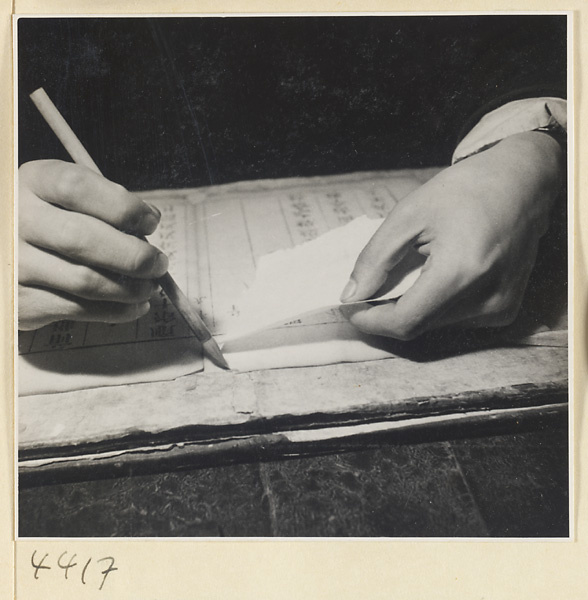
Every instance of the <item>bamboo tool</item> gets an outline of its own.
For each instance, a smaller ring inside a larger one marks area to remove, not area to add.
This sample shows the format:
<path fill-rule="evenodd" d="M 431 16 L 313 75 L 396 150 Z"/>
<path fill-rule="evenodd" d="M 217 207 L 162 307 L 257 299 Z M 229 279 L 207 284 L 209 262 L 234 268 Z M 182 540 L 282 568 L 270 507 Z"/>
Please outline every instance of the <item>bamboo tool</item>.
<path fill-rule="evenodd" d="M 230 369 L 217 343 L 195 309 L 191 306 L 190 302 L 175 282 L 169 272 L 164 275 L 157 281 L 186 322 L 194 334 L 201 343 L 204 351 L 214 363 L 223 368 Z M 100 175 L 101 172 L 82 144 L 49 97 L 43 88 L 39 88 L 30 95 L 30 97 L 46 121 L 63 145 L 75 163 L 85 166 Z"/>

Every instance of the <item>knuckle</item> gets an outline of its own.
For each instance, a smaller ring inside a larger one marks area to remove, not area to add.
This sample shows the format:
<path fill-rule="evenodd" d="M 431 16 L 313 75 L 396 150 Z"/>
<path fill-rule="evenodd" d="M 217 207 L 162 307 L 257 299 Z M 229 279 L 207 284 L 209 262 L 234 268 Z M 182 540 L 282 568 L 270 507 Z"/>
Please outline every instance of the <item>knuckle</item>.
<path fill-rule="evenodd" d="M 403 223 L 408 222 L 412 219 L 415 208 L 415 201 L 408 201 L 405 197 L 398 201 L 392 210 L 388 215 L 387 220 L 392 220 L 403 222 Z"/>
<path fill-rule="evenodd" d="M 96 272 L 88 268 L 79 265 L 76 270 L 74 289 L 77 294 L 83 297 L 93 297 L 105 295 L 104 284 L 103 278 Z"/>
<path fill-rule="evenodd" d="M 84 256 L 87 242 L 83 226 L 77 213 L 67 211 L 63 211 L 59 230 L 56 234 L 56 250 L 71 258 L 77 259 Z"/>
<path fill-rule="evenodd" d="M 413 238 L 424 226 L 423 215 L 431 212 L 431 209 L 427 207 L 427 203 L 421 198 L 417 197 L 404 197 L 397 203 L 387 217 L 385 223 L 386 228 L 393 228 L 398 234 Z"/>
<path fill-rule="evenodd" d="M 58 197 L 65 198 L 74 199 L 84 195 L 86 193 L 88 184 L 88 175 L 85 170 L 80 168 L 76 165 L 72 165 L 67 163 L 62 163 L 56 171 L 55 190 Z"/>
<path fill-rule="evenodd" d="M 495 295 L 495 309 L 502 312 L 517 312 L 522 302 L 522 295 L 518 294 L 516 289 L 510 287 L 509 289 L 500 291 Z"/>
<path fill-rule="evenodd" d="M 508 295 L 497 295 L 486 304 L 486 309 L 484 312 L 485 322 L 490 326 L 496 326 L 498 327 L 512 324 L 516 318 L 520 307 L 520 303 Z"/>
<path fill-rule="evenodd" d="M 35 178 L 37 172 L 39 167 L 38 161 L 31 161 L 26 163 L 25 163 L 19 167 L 18 172 L 19 181 L 26 184 L 30 181 Z"/>
<path fill-rule="evenodd" d="M 487 314 L 492 315 L 497 315 L 503 312 L 506 312 L 511 303 L 510 298 L 500 293 L 497 293 L 489 299 L 486 303 L 485 308 Z"/>

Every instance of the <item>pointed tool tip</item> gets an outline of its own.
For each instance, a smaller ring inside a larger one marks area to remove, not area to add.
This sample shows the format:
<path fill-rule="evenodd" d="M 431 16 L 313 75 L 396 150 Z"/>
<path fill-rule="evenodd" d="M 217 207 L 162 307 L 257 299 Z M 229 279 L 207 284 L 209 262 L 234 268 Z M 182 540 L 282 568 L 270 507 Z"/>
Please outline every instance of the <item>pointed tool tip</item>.
<path fill-rule="evenodd" d="M 224 369 L 231 370 L 219 347 L 215 340 L 211 338 L 202 344 L 205 352 L 210 359 L 218 366 Z"/>

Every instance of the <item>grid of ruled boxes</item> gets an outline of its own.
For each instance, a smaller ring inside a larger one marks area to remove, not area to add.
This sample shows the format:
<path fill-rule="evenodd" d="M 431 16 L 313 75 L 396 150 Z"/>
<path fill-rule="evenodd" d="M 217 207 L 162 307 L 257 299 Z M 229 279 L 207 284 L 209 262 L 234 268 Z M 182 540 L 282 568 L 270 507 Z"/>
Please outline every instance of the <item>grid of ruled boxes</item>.
<path fill-rule="evenodd" d="M 309 241 L 334 228 L 342 226 L 365 214 L 372 219 L 385 217 L 398 200 L 417 187 L 420 183 L 416 177 L 400 174 L 375 182 L 354 186 L 312 185 L 294 186 L 290 189 L 214 194 L 203 201 L 191 202 L 189 193 L 169 191 L 148 199 L 161 210 L 162 216 L 159 227 L 149 240 L 170 258 L 170 271 L 180 287 L 195 305 L 214 334 L 225 333 L 226 324 L 236 310 L 236 305 L 255 275 L 255 266 L 260 256 Z M 191 333 L 186 323 L 162 291 L 151 300 L 152 308 L 148 314 L 135 322 L 115 325 L 66 321 L 55 323 L 33 332 L 22 332 L 19 336 L 19 353 L 24 354 L 68 349 L 189 337 Z M 333 310 L 316 318 L 321 322 L 335 322 L 341 319 L 340 312 Z"/>

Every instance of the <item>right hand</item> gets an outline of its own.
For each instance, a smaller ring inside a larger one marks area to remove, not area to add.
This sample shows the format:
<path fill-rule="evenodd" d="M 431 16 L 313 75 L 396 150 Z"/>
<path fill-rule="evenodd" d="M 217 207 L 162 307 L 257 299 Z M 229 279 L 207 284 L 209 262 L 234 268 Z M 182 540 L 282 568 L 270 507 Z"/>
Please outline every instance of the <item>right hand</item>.
<path fill-rule="evenodd" d="M 54 160 L 43 160 L 24 164 L 19 170 L 19 224 L 18 231 L 19 329 L 26 330 L 36 329 L 58 320 L 121 322 L 132 321 L 149 311 L 149 299 L 158 289 L 156 279 L 166 273 L 169 260 L 158 249 L 136 236 L 150 234 L 157 228 L 160 213 L 118 185 L 80 165 Z"/>
<path fill-rule="evenodd" d="M 490 148 L 454 164 L 399 201 L 359 256 L 341 301 L 354 302 L 371 298 L 411 248 L 427 257 L 417 282 L 398 301 L 372 306 L 368 302 L 346 310 L 351 323 L 366 333 L 410 340 L 427 331 L 446 326 L 475 327 L 494 327 L 507 325 L 513 322 L 521 306 L 528 280 L 535 262 L 540 238 L 547 230 L 551 209 L 557 197 L 565 170 L 562 149 L 554 139 L 536 130 L 512 135 Z"/>

